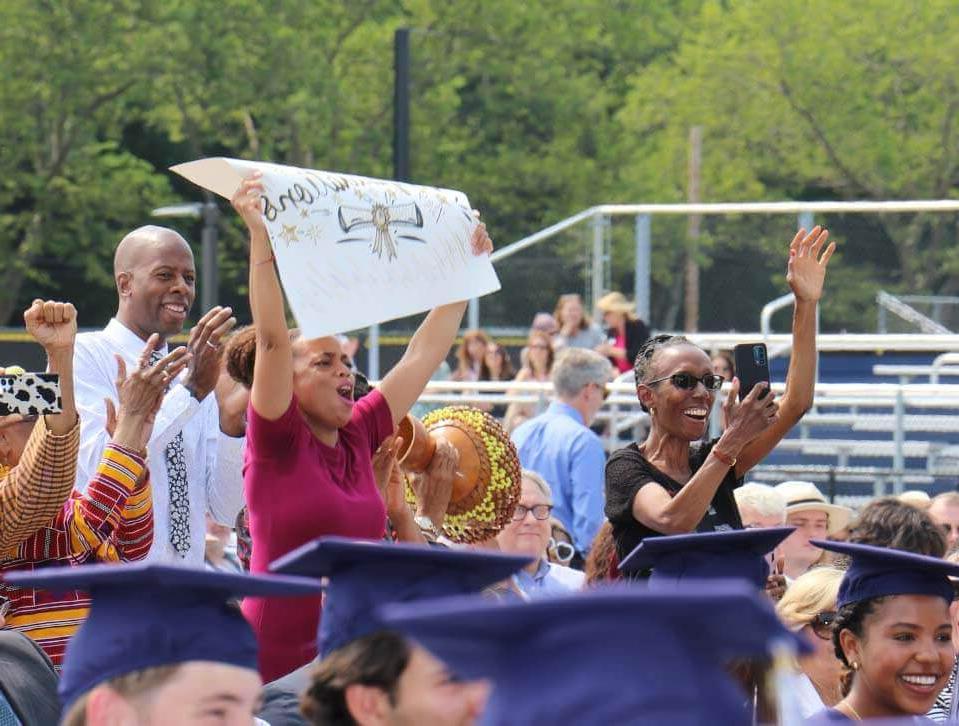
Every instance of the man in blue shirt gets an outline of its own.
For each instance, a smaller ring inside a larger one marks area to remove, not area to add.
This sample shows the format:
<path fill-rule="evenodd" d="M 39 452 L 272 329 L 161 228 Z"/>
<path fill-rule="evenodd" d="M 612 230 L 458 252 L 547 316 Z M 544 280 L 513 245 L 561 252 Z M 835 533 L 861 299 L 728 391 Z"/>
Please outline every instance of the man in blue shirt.
<path fill-rule="evenodd" d="M 570 348 L 562 352 L 556 360 L 551 375 L 556 398 L 545 412 L 519 426 L 512 434 L 522 466 L 540 474 L 551 486 L 554 497 L 553 515 L 563 523 L 572 535 L 575 548 L 581 555 L 585 555 L 604 520 L 604 477 L 605 455 L 600 439 L 588 426 L 601 407 L 606 396 L 606 386 L 613 372 L 608 360 L 596 352 L 585 349 Z"/>

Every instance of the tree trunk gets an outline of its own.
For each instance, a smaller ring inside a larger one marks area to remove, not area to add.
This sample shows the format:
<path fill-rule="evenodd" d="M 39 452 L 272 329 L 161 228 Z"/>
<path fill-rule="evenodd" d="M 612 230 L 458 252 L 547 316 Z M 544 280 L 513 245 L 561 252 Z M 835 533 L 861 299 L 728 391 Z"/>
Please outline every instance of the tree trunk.
<path fill-rule="evenodd" d="M 0 297 L 0 324 L 17 324 L 12 319 L 18 305 L 18 300 L 27 271 L 32 264 L 39 250 L 41 243 L 41 229 L 43 220 L 41 214 L 37 212 L 32 217 L 23 236 L 14 253 L 10 255 L 10 263 L 4 266 L 3 272 L 0 276 L 0 289 L 3 293 Z"/>

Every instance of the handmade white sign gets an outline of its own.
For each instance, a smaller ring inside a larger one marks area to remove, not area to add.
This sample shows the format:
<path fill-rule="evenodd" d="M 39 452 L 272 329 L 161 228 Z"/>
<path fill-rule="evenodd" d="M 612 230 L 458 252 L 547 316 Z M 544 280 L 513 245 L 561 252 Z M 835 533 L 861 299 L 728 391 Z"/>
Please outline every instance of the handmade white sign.
<path fill-rule="evenodd" d="M 285 292 L 303 335 L 312 338 L 347 331 L 431 309 L 439 305 L 481 296 L 501 288 L 488 255 L 473 255 L 470 239 L 477 223 L 466 195 L 456 191 L 273 164 L 212 157 L 178 165 L 171 170 L 202 187 L 230 199 L 242 181 L 254 171 L 261 171 L 264 188 L 263 213 Z"/>

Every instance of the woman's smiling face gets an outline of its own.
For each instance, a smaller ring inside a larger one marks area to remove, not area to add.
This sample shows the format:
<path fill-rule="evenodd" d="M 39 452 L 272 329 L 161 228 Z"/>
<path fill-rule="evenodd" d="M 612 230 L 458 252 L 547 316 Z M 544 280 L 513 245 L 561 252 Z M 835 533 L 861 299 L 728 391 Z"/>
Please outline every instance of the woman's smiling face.
<path fill-rule="evenodd" d="M 931 595 L 898 595 L 885 598 L 863 621 L 863 637 L 858 638 L 846 629 L 841 635 L 843 648 L 849 662 L 858 664 L 853 687 L 858 700 L 864 700 L 872 706 L 871 715 L 921 715 L 927 713 L 950 676 L 955 656 L 951 639 L 952 629 L 948 606 L 943 598 Z"/>
<path fill-rule="evenodd" d="M 714 392 L 708 389 L 698 380 L 693 389 L 682 389 L 673 384 L 668 378 L 678 373 L 686 373 L 698 379 L 712 372 L 712 362 L 705 352 L 693 345 L 676 345 L 660 349 L 655 354 L 646 380 L 666 379 L 651 385 L 642 384 L 637 391 L 640 399 L 652 413 L 653 423 L 662 432 L 690 441 L 701 439 L 705 434 L 709 416 L 715 396 Z"/>

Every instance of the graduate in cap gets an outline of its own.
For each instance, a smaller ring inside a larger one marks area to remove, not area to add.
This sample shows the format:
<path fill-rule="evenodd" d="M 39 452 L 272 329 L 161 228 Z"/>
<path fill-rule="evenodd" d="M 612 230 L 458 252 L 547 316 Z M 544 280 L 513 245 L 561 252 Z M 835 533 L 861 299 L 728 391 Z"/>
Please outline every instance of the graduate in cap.
<path fill-rule="evenodd" d="M 233 598 L 246 595 L 269 596 L 317 595 L 320 583 L 306 578 L 236 574 L 158 565 L 128 565 L 95 565 L 6 573 L 5 580 L 19 586 L 41 588 L 53 591 L 79 589 L 89 591 L 92 601 L 89 616 L 76 633 L 67 648 L 59 690 L 64 715 L 62 723 L 71 726 L 101 726 L 117 724 L 251 724 L 257 707 L 262 684 L 257 669 L 257 640 Z"/>
<path fill-rule="evenodd" d="M 769 588 L 770 553 L 795 530 L 791 527 L 779 527 L 696 533 L 646 538 L 619 564 L 620 571 L 633 578 L 642 573 L 649 573 L 649 586 L 671 585 L 689 579 L 704 580 L 735 579 L 748 581 L 758 589 Z"/>
<path fill-rule="evenodd" d="M 805 646 L 779 622 L 769 602 L 747 583 L 731 582 L 685 583 L 655 590 L 621 585 L 529 603 L 511 604 L 488 603 L 476 598 L 452 598 L 414 605 L 391 605 L 383 607 L 384 621 L 429 649 L 464 678 L 489 678 L 494 686 L 483 719 L 483 724 L 575 724 L 579 725 L 638 724 L 685 726 L 712 724 L 731 726 L 753 723 L 748 695 L 735 685 L 722 667 L 731 658 L 768 655 L 777 641 L 793 652 Z"/>
<path fill-rule="evenodd" d="M 826 721 L 843 721 L 923 715 L 929 711 L 950 676 L 955 656 L 951 640 L 952 629 L 949 608 L 954 596 L 954 590 L 949 578 L 959 575 L 959 565 L 940 559 L 898 550 L 851 543 L 815 541 L 813 545 L 851 557 L 850 564 L 840 584 L 833 636 L 837 655 L 846 667 L 842 685 L 844 697 L 836 706 L 822 714 Z"/>
<path fill-rule="evenodd" d="M 266 687 L 266 705 L 259 715 L 275 726 L 294 724 L 421 724 L 459 726 L 473 723 L 482 711 L 488 692 L 487 683 L 459 681 L 435 656 L 384 627 L 377 615 L 377 607 L 385 603 L 408 603 L 445 596 L 475 593 L 505 579 L 529 564 L 529 558 L 480 551 L 358 541 L 328 536 L 305 545 L 272 564 L 273 571 L 328 578 L 318 640 L 320 660 Z M 288 706 L 301 692 L 304 720 L 295 720 Z"/>

